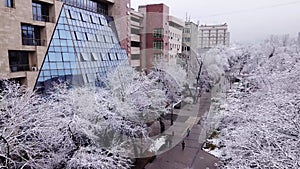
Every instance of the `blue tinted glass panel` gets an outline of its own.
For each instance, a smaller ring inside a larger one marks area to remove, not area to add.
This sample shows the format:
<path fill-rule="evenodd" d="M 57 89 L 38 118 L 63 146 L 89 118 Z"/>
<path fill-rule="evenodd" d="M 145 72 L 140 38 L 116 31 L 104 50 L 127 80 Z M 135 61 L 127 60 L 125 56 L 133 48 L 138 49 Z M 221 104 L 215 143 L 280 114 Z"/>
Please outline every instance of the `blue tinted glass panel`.
<path fill-rule="evenodd" d="M 69 6 L 65 4 L 60 15 L 54 35 L 52 39 L 38 78 L 37 87 L 46 88 L 48 87 L 44 84 L 49 84 L 58 79 L 69 80 L 74 85 L 81 85 L 85 83 L 91 85 L 95 85 L 96 81 L 105 79 L 107 72 L 111 71 L 113 67 L 118 65 L 125 60 L 127 60 L 127 55 L 125 50 L 121 48 L 118 42 L 117 34 L 112 27 L 108 26 L 106 16 L 96 13 L 74 7 Z"/>

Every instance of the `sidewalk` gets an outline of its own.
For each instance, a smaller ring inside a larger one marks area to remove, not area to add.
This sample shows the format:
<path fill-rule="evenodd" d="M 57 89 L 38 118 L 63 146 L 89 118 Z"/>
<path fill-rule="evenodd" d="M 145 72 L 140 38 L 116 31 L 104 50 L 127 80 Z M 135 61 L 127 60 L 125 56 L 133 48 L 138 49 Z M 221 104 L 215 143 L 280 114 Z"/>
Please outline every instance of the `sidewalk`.
<path fill-rule="evenodd" d="M 204 138 L 200 136 L 201 131 L 202 127 L 198 123 L 200 119 L 209 109 L 211 101 L 211 93 L 203 93 L 201 98 L 199 100 L 199 105 L 194 105 L 182 108 L 182 110 L 178 112 L 178 117 L 173 126 L 170 127 L 170 131 L 174 131 L 178 135 L 182 136 L 186 136 L 186 129 L 189 128 L 190 132 L 189 137 L 184 137 L 185 143 L 185 148 L 182 152 L 181 145 L 181 140 L 178 140 L 177 145 L 170 150 L 162 154 L 157 156 L 153 162 L 148 164 L 145 168 L 148 169 L 208 169 L 212 169 L 216 168 L 214 164 L 218 162 L 218 159 L 204 151 L 201 148 Z M 198 114 L 194 112 L 198 110 Z"/>

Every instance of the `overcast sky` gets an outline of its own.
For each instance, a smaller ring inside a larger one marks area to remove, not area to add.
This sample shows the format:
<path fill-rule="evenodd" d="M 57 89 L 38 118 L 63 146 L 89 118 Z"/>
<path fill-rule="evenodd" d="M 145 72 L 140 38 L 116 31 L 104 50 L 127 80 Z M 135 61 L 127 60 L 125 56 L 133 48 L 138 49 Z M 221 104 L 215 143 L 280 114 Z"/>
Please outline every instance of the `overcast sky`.
<path fill-rule="evenodd" d="M 186 13 L 196 24 L 198 20 L 202 24 L 221 24 L 227 22 L 229 26 L 229 30 L 231 33 L 231 42 L 258 42 L 266 38 L 271 34 L 284 34 L 288 33 L 292 37 L 296 37 L 300 31 L 300 0 L 222 0 L 131 0 L 131 7 L 137 10 L 139 5 L 158 3 L 163 3 L 169 6 L 171 14 L 183 20 L 186 18 Z"/>

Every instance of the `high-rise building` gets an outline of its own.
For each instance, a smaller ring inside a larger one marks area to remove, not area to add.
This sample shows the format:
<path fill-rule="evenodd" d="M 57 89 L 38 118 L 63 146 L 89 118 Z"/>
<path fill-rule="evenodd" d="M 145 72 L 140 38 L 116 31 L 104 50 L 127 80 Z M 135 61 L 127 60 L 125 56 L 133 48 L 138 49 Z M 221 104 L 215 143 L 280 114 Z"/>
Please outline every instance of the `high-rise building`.
<path fill-rule="evenodd" d="M 192 81 L 194 80 L 199 70 L 200 62 L 199 64 L 198 55 L 198 49 L 197 51 L 198 45 L 198 24 L 194 23 L 190 21 L 186 21 L 185 24 L 185 26 L 183 32 L 183 38 L 182 43 L 183 41 L 182 48 L 182 60 L 180 61 L 185 61 L 185 63 L 180 63 L 186 68 L 188 77 Z"/>
<path fill-rule="evenodd" d="M 149 4 L 151 5 L 139 6 L 139 12 L 143 13 L 144 17 L 142 24 L 143 26 L 141 34 L 142 45 L 141 66 L 142 69 L 146 69 L 148 70 L 152 68 L 155 61 L 162 60 L 168 60 L 169 52 L 169 7 L 163 4 Z"/>
<path fill-rule="evenodd" d="M 182 50 L 184 57 L 190 57 L 188 58 L 195 57 L 193 58 L 197 57 L 198 39 L 198 24 L 196 24 L 190 21 L 186 21 L 188 22 L 185 22 L 185 26 L 183 31 L 182 44 L 183 42 L 182 49 Z"/>
<path fill-rule="evenodd" d="M 85 84 L 98 85 L 103 79 L 107 71 L 121 63 L 122 61 L 127 60 L 127 54 L 130 50 L 130 0 L 104 0 L 100 1 L 92 0 L 31 0 L 5 0 L 5 3 L 0 3 L 0 67 L 1 73 L 9 79 L 12 79 L 31 88 L 35 86 L 42 90 L 50 86 L 52 82 L 59 79 L 64 80 L 68 80 L 74 84 Z"/>
<path fill-rule="evenodd" d="M 199 44 L 198 48 L 201 49 L 214 47 L 218 45 L 219 45 L 229 46 L 230 40 L 230 35 L 228 31 L 228 26 L 226 22 L 225 24 L 219 25 L 200 25 L 199 28 L 199 36 L 198 34 L 199 40 Z"/>

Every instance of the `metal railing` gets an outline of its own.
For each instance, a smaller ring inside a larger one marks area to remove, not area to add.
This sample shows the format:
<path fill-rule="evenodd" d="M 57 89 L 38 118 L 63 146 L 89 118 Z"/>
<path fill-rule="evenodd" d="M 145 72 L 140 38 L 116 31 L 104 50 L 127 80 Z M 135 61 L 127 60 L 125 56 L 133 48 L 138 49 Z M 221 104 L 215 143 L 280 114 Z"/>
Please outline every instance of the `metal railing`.
<path fill-rule="evenodd" d="M 47 44 L 46 45 L 46 40 L 41 39 L 27 38 L 22 38 L 22 45 L 37 46 L 46 46 Z"/>
<path fill-rule="evenodd" d="M 91 11 L 99 13 L 104 15 L 108 15 L 108 10 L 97 6 L 92 7 L 87 5 L 88 3 L 86 4 L 78 2 L 75 0 L 58 0 L 61 1 L 67 4 L 68 5 L 74 6 L 80 8 Z"/>
<path fill-rule="evenodd" d="M 30 71 L 30 67 L 29 64 L 16 64 L 14 65 L 10 65 L 11 72 L 26 71 Z"/>
<path fill-rule="evenodd" d="M 47 15 L 33 15 L 33 20 L 46 22 L 50 22 L 54 23 L 54 17 L 50 17 Z"/>

